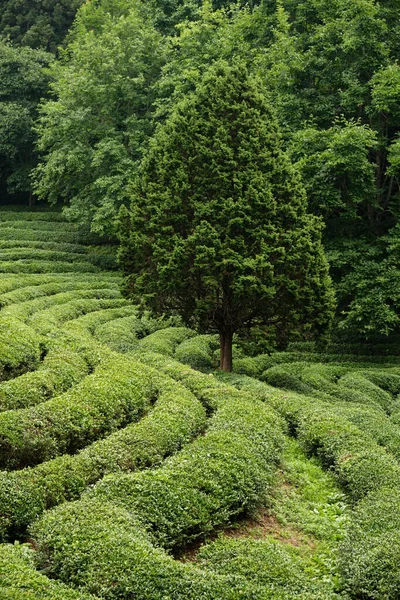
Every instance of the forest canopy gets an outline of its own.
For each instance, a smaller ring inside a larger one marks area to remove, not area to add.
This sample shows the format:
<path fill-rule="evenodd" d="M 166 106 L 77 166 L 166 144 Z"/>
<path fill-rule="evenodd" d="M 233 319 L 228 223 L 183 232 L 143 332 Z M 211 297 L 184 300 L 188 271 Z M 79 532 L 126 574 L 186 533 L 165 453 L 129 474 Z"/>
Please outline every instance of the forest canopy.
<path fill-rule="evenodd" d="M 0 27 L 5 65 L 12 52 L 18 65 L 28 65 L 17 70 L 22 80 L 10 96 L 10 78 L 5 71 L 0 92 L 1 188 L 9 195 L 7 201 L 35 198 L 63 205 L 68 218 L 86 224 L 102 236 L 115 237 L 118 209 L 130 204 L 154 135 L 168 120 L 178 104 L 195 91 L 208 68 L 222 59 L 230 66 L 240 60 L 259 81 L 265 98 L 272 107 L 282 133 L 283 146 L 301 175 L 307 195 L 309 210 L 324 221 L 323 240 L 337 297 L 336 330 L 350 339 L 378 340 L 399 333 L 400 321 L 399 272 L 400 126 L 400 10 L 396 2 L 379 3 L 374 0 L 264 0 L 260 3 L 185 0 L 119 1 L 99 0 L 89 2 L 37 3 L 29 14 L 16 10 L 17 2 L 10 0 L 1 8 Z M 16 134 L 17 125 L 24 128 L 23 135 Z"/>

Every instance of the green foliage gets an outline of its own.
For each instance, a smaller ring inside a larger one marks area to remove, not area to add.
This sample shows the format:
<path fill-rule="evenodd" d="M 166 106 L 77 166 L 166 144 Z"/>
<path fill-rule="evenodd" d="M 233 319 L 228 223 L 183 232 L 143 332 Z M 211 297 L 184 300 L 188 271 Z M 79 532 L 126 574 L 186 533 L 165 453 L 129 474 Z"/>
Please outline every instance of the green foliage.
<path fill-rule="evenodd" d="M 152 333 L 140 340 L 139 345 L 140 348 L 145 351 L 155 352 L 169 356 L 173 355 L 176 347 L 188 338 L 195 336 L 195 332 L 185 327 L 170 327 L 172 328 L 161 329 Z"/>
<path fill-rule="evenodd" d="M 181 385 L 164 376 L 157 376 L 154 380 L 154 389 L 143 388 L 141 392 L 145 401 L 155 401 L 151 411 L 137 423 L 132 423 L 108 436 L 89 445 L 73 456 L 64 455 L 34 467 L 8 473 L 1 473 L 0 511 L 2 515 L 1 538 L 23 533 L 28 525 L 46 509 L 66 501 L 79 498 L 87 486 L 94 483 L 109 473 L 131 471 L 158 465 L 166 455 L 172 454 L 204 428 L 205 422 L 205 411 L 200 402 L 187 390 Z M 150 369 L 143 367 L 144 374 L 148 374 Z"/>
<path fill-rule="evenodd" d="M 360 203 L 373 203 L 375 192 L 375 178 L 374 167 L 369 158 L 372 149 L 376 147 L 376 133 L 368 126 L 356 121 L 347 121 L 343 118 L 335 121 L 333 126 L 323 130 L 311 127 L 302 129 L 294 135 L 291 147 L 291 154 L 300 170 L 308 193 L 310 208 L 314 214 L 322 215 L 329 226 L 333 220 L 337 226 L 340 221 L 345 228 L 350 220 L 353 226 Z M 336 228 L 335 235 L 340 235 Z"/>
<path fill-rule="evenodd" d="M 217 573 L 221 575 L 239 575 L 256 584 L 263 590 L 263 598 L 280 599 L 303 598 L 327 600 L 337 597 L 332 591 L 311 581 L 301 560 L 292 552 L 279 543 L 265 540 L 239 539 L 233 539 L 225 538 L 208 545 L 199 553 L 200 565 L 211 573 Z"/>
<path fill-rule="evenodd" d="M 198 569 L 174 561 L 152 543 L 155 537 L 169 547 L 200 536 L 245 510 L 265 494 L 265 485 L 271 486 L 274 468 L 283 441 L 277 415 L 263 404 L 226 386 L 222 386 L 224 394 L 217 403 L 218 408 L 208 432 L 175 456 L 166 461 L 160 469 L 126 476 L 122 475 L 106 477 L 83 501 L 63 506 L 45 514 L 34 526 L 33 531 L 38 546 L 40 559 L 49 565 L 51 573 L 89 590 L 101 590 L 110 598 L 128 598 L 132 592 L 153 600 L 172 593 L 174 598 L 224 598 L 242 598 L 240 590 L 246 582 L 241 578 L 236 583 L 238 588 L 231 591 L 225 578 L 220 581 L 218 576 L 205 586 L 205 577 Z M 193 373 L 193 378 L 203 380 L 211 377 Z M 127 571 L 124 565 L 128 563 L 133 567 Z M 102 572 L 101 582 L 98 576 Z"/>
<path fill-rule="evenodd" d="M 348 590 L 352 596 L 362 595 L 367 598 L 385 598 L 389 600 L 394 600 L 400 594 L 399 579 L 399 549 L 400 545 L 399 534 L 400 514 L 399 510 L 400 500 L 398 489 L 382 488 L 359 503 L 355 510 L 353 520 L 349 528 L 342 548 L 341 569 Z"/>
<path fill-rule="evenodd" d="M 37 159 L 34 147 L 36 137 L 34 125 L 37 114 L 37 106 L 40 100 L 47 92 L 49 81 L 48 67 L 52 62 L 52 56 L 43 51 L 35 50 L 28 48 L 15 48 L 5 41 L 0 39 L 0 188 L 2 195 L 11 194 L 32 193 L 32 189 L 29 175 L 36 163 Z"/>
<path fill-rule="evenodd" d="M 6 410 L 23 408 L 43 402 L 55 395 L 64 392 L 84 378 L 89 372 L 88 364 L 79 354 L 64 348 L 50 351 L 41 362 L 37 371 L 27 373 L 19 377 L 0 383 L 0 410 Z"/>
<path fill-rule="evenodd" d="M 222 62 L 207 73 L 193 95 L 178 104 L 166 124 L 158 129 L 141 169 L 141 178 L 134 191 L 130 211 L 125 209 L 120 213 L 121 262 L 126 276 L 125 293 L 156 313 L 177 312 L 188 325 L 195 324 L 203 331 L 216 330 L 226 338 L 259 322 L 276 328 L 281 340 L 287 339 L 291 329 L 298 327 L 313 333 L 320 333 L 329 322 L 333 300 L 320 240 L 320 222 L 306 213 L 305 196 L 297 174 L 282 149 L 277 124 L 256 83 L 241 66 L 231 68 Z"/>
<path fill-rule="evenodd" d="M 29 46 L 33 48 L 41 48 L 53 52 L 63 41 L 74 18 L 76 11 L 82 3 L 82 0 L 40 0 L 34 3 L 21 4 L 18 0 L 7 0 L 2 3 L 0 14 L 0 33 L 11 40 L 17 46 Z"/>
<path fill-rule="evenodd" d="M 0 381 L 14 376 L 37 367 L 41 354 L 43 340 L 34 330 L 21 322 L 15 319 L 8 317 L 2 317 L 0 320 Z"/>
<path fill-rule="evenodd" d="M 36 571 L 34 563 L 34 557 L 32 549 L 27 545 L 14 545 L 8 544 L 0 546 L 0 570 L 1 574 L 0 585 L 0 591 L 1 595 L 4 600 L 97 600 L 94 596 L 73 589 L 59 582 L 50 580 L 44 575 Z"/>
<path fill-rule="evenodd" d="M 181 362 L 190 366 L 195 369 L 204 370 L 208 370 L 216 367 L 215 361 L 213 359 L 213 351 L 217 349 L 219 345 L 216 335 L 199 335 L 184 341 L 175 349 L 175 358 Z"/>
<path fill-rule="evenodd" d="M 139 417 L 148 406 L 152 388 L 152 374 L 139 365 L 135 369 L 132 363 L 124 358 L 110 356 L 109 360 L 102 364 L 91 374 L 69 391 L 56 398 L 51 399 L 41 404 L 24 409 L 7 411 L 0 414 L 0 429 L 1 467 L 9 469 L 35 464 L 67 452 L 71 453 Z"/>
<path fill-rule="evenodd" d="M 54 67 L 52 89 L 55 98 L 43 105 L 38 127 L 39 145 L 43 158 L 35 173 L 35 189 L 40 198 L 47 198 L 52 205 L 61 200 L 67 205 L 65 212 L 71 219 L 91 225 L 94 232 L 113 233 L 113 220 L 120 205 L 128 200 L 127 186 L 134 176 L 137 166 L 153 128 L 150 119 L 154 97 L 153 86 L 158 77 L 164 58 L 163 43 L 144 7 L 138 1 L 123 15 L 101 11 L 94 29 L 90 17 L 85 17 L 85 10 L 78 19 L 73 38 L 60 63 Z"/>

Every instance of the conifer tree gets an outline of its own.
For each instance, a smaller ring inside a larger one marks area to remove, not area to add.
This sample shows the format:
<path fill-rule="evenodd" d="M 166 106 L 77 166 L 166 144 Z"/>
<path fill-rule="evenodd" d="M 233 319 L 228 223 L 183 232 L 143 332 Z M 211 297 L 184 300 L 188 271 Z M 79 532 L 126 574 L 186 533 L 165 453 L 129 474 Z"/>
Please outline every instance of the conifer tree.
<path fill-rule="evenodd" d="M 240 64 L 232 67 L 220 61 L 207 72 L 194 93 L 178 103 L 167 122 L 158 128 L 142 166 L 140 177 L 134 189 L 130 208 L 121 211 L 119 228 L 121 244 L 120 259 L 125 274 L 124 293 L 157 313 L 179 313 L 185 322 L 203 331 L 217 331 L 220 336 L 220 368 L 229 371 L 232 367 L 232 336 L 254 325 L 274 326 L 281 339 L 286 339 L 291 329 L 301 327 L 311 332 L 321 332 L 329 322 L 332 314 L 333 299 L 328 270 L 321 243 L 321 221 L 306 213 L 306 195 L 298 174 L 283 150 L 276 120 L 256 82 Z"/>

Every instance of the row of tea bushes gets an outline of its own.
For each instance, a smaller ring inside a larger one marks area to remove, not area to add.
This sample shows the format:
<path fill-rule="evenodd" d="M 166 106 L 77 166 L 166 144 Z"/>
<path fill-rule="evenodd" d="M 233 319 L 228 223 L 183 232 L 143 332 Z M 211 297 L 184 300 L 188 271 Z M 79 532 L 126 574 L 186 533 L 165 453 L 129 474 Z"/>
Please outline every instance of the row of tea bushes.
<path fill-rule="evenodd" d="M 58 220 L 58 219 L 53 220 L 33 219 L 29 219 L 28 224 L 25 217 L 18 219 L 14 218 L 10 220 L 6 219 L 4 213 L 2 212 L 2 218 L 0 221 L 0 236 L 3 230 L 11 229 L 15 230 L 15 237 L 18 237 L 19 230 L 55 232 L 70 232 L 75 233 L 78 229 L 76 224 Z"/>
<path fill-rule="evenodd" d="M 319 364 L 311 364 L 295 362 L 272 367 L 261 375 L 260 379 L 272 386 L 308 395 L 312 395 L 329 402 L 343 402 L 358 403 L 389 411 L 393 401 L 393 396 L 379 387 L 361 373 L 348 367 Z"/>
<path fill-rule="evenodd" d="M 20 286 L 10 291 L 0 294 L 0 306 L 3 308 L 15 304 L 23 303 L 44 297 L 48 297 L 62 293 L 69 292 L 73 290 L 82 291 L 115 289 L 117 286 L 115 279 L 103 275 L 95 277 L 90 277 L 86 276 L 82 278 L 71 276 L 53 276 L 51 281 L 39 282 L 35 282 L 35 285 L 31 285 L 23 279 Z"/>
<path fill-rule="evenodd" d="M 54 262 L 50 260 L 21 259 L 19 260 L 0 260 L 0 273 L 13 274 L 24 274 L 53 273 L 87 273 L 85 272 L 99 273 L 102 269 L 87 261 L 74 263 L 63 261 Z"/>
<path fill-rule="evenodd" d="M 351 598 L 362 598 L 366 600 L 397 600 L 400 594 L 400 538 L 399 534 L 400 518 L 400 466 L 393 456 L 376 443 L 372 436 L 362 431 L 334 407 L 303 396 L 290 393 L 271 393 L 270 386 L 263 391 L 263 383 L 238 376 L 233 382 L 243 389 L 250 389 L 275 407 L 287 420 L 291 428 L 308 452 L 319 456 L 325 465 L 332 469 L 354 502 L 354 509 L 342 548 L 340 566 L 344 586 Z M 386 436 L 385 430 L 377 431 L 375 423 L 375 435 Z M 387 426 L 384 422 L 381 429 Z"/>
<path fill-rule="evenodd" d="M 46 248 L 42 249 L 37 248 L 33 249 L 24 247 L 19 248 L 5 249 L 0 249 L 0 261 L 7 261 L 30 260 L 34 257 L 35 260 L 46 261 L 77 262 L 84 262 L 88 260 L 86 254 L 78 253 L 71 253 L 70 251 L 50 250 Z"/>
<path fill-rule="evenodd" d="M 110 355 L 95 371 L 80 383 L 64 394 L 33 407 L 0 413 L 0 464 L 2 468 L 13 469 L 36 464 L 64 453 L 72 453 L 91 442 L 116 430 L 141 415 L 148 406 L 148 399 L 152 396 L 153 382 L 150 369 L 148 374 L 140 364 L 135 368 L 130 360 L 123 357 Z"/>
<path fill-rule="evenodd" d="M 0 297 L 13 291 L 23 290 L 25 288 L 40 287 L 47 284 L 56 284 L 73 283 L 75 280 L 77 284 L 77 289 L 80 289 L 80 284 L 86 281 L 88 285 L 88 289 L 95 287 L 111 287 L 111 285 L 118 286 L 118 279 L 115 273 L 110 273 L 92 274 L 88 273 L 84 274 L 41 274 L 11 275 L 0 273 Z M 17 302 L 32 299 L 29 297 L 15 300 Z M 68 286 L 65 290 L 62 289 L 58 291 L 67 291 L 72 288 Z M 11 303 L 6 301 L 5 305 Z M 98 282 L 97 286 L 94 284 Z"/>
<path fill-rule="evenodd" d="M 153 317 L 148 313 L 144 313 L 139 318 L 138 314 L 122 318 L 118 318 L 103 324 L 99 324 L 92 332 L 96 339 L 101 343 L 106 345 L 113 350 L 118 352 L 125 353 L 131 352 L 139 349 L 143 350 L 156 348 L 166 354 L 173 352 L 174 348 L 179 346 L 182 339 L 189 341 L 187 337 L 193 335 L 192 330 L 176 325 L 177 317 L 163 318 L 157 318 Z"/>
<path fill-rule="evenodd" d="M 0 545 L 0 596 L 2 600 L 97 600 L 94 596 L 77 591 L 59 582 L 51 580 L 44 575 L 39 573 L 35 570 L 32 552 L 28 546 L 6 544 L 8 545 Z"/>
<path fill-rule="evenodd" d="M 400 494 L 397 482 L 394 487 L 383 487 L 365 497 L 355 508 L 351 524 L 348 530 L 341 552 L 341 569 L 346 588 L 350 595 L 355 598 L 397 600 L 400 596 Z"/>
<path fill-rule="evenodd" d="M 148 352 L 148 351 L 157 353 L 168 356 L 172 356 L 177 346 L 187 339 L 196 335 L 195 331 L 185 327 L 169 327 L 169 328 L 158 330 L 140 340 L 139 346 L 142 351 Z"/>
<path fill-rule="evenodd" d="M 85 289 L 85 288 L 61 292 L 37 297 L 33 299 L 11 304 L 2 309 L 2 315 L 19 319 L 27 322 L 32 315 L 57 307 L 61 307 L 69 303 L 82 299 L 111 299 L 120 298 L 119 290 L 114 285 L 109 288 L 100 288 Z"/>
<path fill-rule="evenodd" d="M 7 226 L 9 224 L 5 223 L 1 230 L 1 238 L 4 240 L 13 240 L 17 239 L 25 241 L 44 241 L 79 244 L 82 242 L 82 236 L 80 233 L 72 231 L 65 231 L 61 230 L 55 231 L 50 228 L 42 231 L 38 230 L 33 230 L 26 225 L 25 228 L 21 228 L 17 230 L 13 227 Z"/>
<path fill-rule="evenodd" d="M 333 364 L 348 367 L 348 370 L 355 368 L 359 369 L 375 367 L 381 365 L 385 367 L 400 367 L 400 359 L 396 356 L 359 356 L 340 354 L 333 354 L 325 353 L 288 351 L 286 352 L 275 352 L 272 354 L 263 354 L 253 357 L 238 358 L 234 359 L 233 364 L 234 372 L 256 378 L 262 377 L 264 372 L 272 367 L 294 363 L 310 364 L 315 363 Z"/>
<path fill-rule="evenodd" d="M 0 317 L 0 381 L 11 378 L 37 367 L 39 363 L 42 351 L 42 338 L 30 327 L 16 319 L 8 317 Z"/>
<path fill-rule="evenodd" d="M 168 597 L 175 599 L 262 597 L 244 595 L 245 581 L 240 578 L 233 591 L 230 579 L 207 576 L 194 567 L 176 562 L 155 545 L 153 541 L 167 548 L 177 547 L 202 536 L 261 501 L 272 484 L 283 441 L 279 417 L 269 407 L 245 394 L 215 381 L 215 389 L 223 392 L 211 402 L 217 408 L 205 435 L 199 437 L 180 452 L 164 462 L 161 468 L 128 475 L 114 475 L 106 477 L 80 501 L 64 505 L 45 513 L 32 529 L 41 562 L 49 566 L 49 574 L 106 598 L 138 598 L 155 600 Z"/>
<path fill-rule="evenodd" d="M 0 383 L 0 411 L 23 408 L 41 403 L 60 393 L 64 392 L 82 380 L 89 372 L 89 365 L 82 355 L 67 348 L 55 348 L 46 355 L 36 371 L 31 371 L 13 379 Z"/>
<path fill-rule="evenodd" d="M 214 356 L 215 351 L 219 348 L 219 343 L 218 336 L 214 335 L 197 335 L 184 341 L 178 345 L 175 351 L 174 356 L 177 360 L 192 367 L 192 368 L 200 370 L 210 370 L 216 368 L 217 365 Z"/>
<path fill-rule="evenodd" d="M 272 540 L 262 539 L 221 537 L 215 541 L 204 546 L 196 556 L 196 564 L 201 568 L 215 574 L 227 576 L 241 576 L 263 591 L 266 596 L 268 590 L 272 598 L 276 598 L 278 589 L 278 599 L 288 598 L 300 600 L 309 600 L 313 599 L 326 600 L 340 597 L 330 590 L 329 585 L 311 578 L 304 563 L 297 554 L 290 551 L 290 544 L 283 544 Z"/>
<path fill-rule="evenodd" d="M 1 524 L 0 538 L 6 538 L 22 534 L 30 523 L 46 509 L 66 501 L 78 498 L 88 485 L 93 484 L 106 474 L 120 471 L 125 472 L 157 465 L 161 463 L 165 456 L 172 454 L 206 428 L 206 416 L 204 408 L 194 395 L 181 385 L 167 377 L 159 375 L 151 369 L 142 365 L 143 373 L 153 379 L 154 390 L 144 388 L 140 390 L 144 397 L 144 402 L 154 402 L 152 409 L 141 420 L 111 434 L 106 438 L 95 442 L 74 455 L 64 455 L 35 467 L 12 472 L 0 472 L 0 504 Z M 150 390 L 154 398 L 146 397 Z"/>
<path fill-rule="evenodd" d="M 61 212 L 57 212 L 53 210 L 45 210 L 41 209 L 36 211 L 31 209 L 28 212 L 25 207 L 14 205 L 1 207 L 0 216 L 0 222 L 15 221 L 21 221 L 22 219 L 26 222 L 37 221 L 48 221 L 53 223 L 58 222 L 66 222 Z"/>
<path fill-rule="evenodd" d="M 97 592 L 105 600 L 140 598 L 142 600 L 247 600 L 333 600 L 339 598 L 334 593 L 320 589 L 313 581 L 304 579 L 304 590 L 298 584 L 296 592 L 290 585 L 298 573 L 297 565 L 292 564 L 293 572 L 289 586 L 284 577 L 276 577 L 272 585 L 267 582 L 259 583 L 248 579 L 240 573 L 226 574 L 209 568 L 203 569 L 191 563 L 178 562 L 152 543 L 152 538 L 135 515 L 118 506 L 93 500 L 87 500 L 62 506 L 56 513 L 47 513 L 45 523 L 40 524 L 44 550 L 38 553 L 44 564 L 51 553 L 51 572 L 57 570 L 61 578 L 83 591 Z M 57 540 L 50 533 L 51 525 L 59 533 Z M 290 566 L 286 562 L 284 576 L 288 575 Z M 254 562 L 255 569 L 260 563 Z M 78 567 L 83 564 L 83 571 Z"/>
<path fill-rule="evenodd" d="M 110 291 L 110 295 L 118 297 L 104 298 L 105 297 L 72 300 L 64 304 L 53 306 L 47 309 L 34 313 L 29 319 L 29 324 L 37 331 L 44 335 L 49 335 L 63 326 L 68 321 L 74 320 L 81 316 L 89 313 L 111 308 L 120 308 L 130 305 L 125 299 L 119 298 L 117 292 Z"/>
<path fill-rule="evenodd" d="M 63 331 L 75 333 L 89 334 L 92 336 L 103 326 L 128 319 L 130 321 L 134 322 L 139 321 L 137 307 L 128 304 L 121 307 L 113 308 L 106 308 L 82 315 L 63 324 Z M 94 337 L 93 342 L 98 346 L 100 346 Z"/>

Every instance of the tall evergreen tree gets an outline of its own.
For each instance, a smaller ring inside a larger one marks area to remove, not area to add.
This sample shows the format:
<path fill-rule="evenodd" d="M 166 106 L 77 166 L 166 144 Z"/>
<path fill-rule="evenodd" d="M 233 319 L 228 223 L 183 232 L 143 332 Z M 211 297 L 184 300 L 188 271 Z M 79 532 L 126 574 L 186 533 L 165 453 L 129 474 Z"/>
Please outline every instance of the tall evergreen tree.
<path fill-rule="evenodd" d="M 122 210 L 120 219 L 121 261 L 125 274 L 125 293 L 156 313 L 173 312 L 180 314 L 186 323 L 197 326 L 201 331 L 219 331 L 221 345 L 220 365 L 223 370 L 232 370 L 232 335 L 255 325 L 274 326 L 280 339 L 288 339 L 290 330 L 302 326 L 306 331 L 318 333 L 329 323 L 333 302 L 327 265 L 321 245 L 321 224 L 318 218 L 307 214 L 305 192 L 298 175 L 283 150 L 276 121 L 256 83 L 242 65 L 231 67 L 221 61 L 206 73 L 195 92 L 179 103 L 165 124 L 158 129 L 141 169 L 141 176 L 134 190 L 130 210 Z"/>

